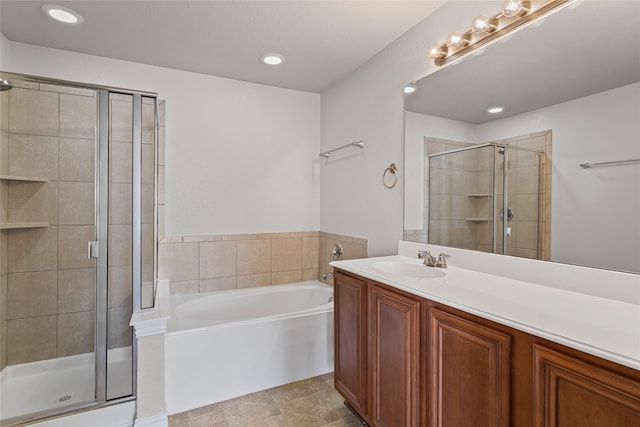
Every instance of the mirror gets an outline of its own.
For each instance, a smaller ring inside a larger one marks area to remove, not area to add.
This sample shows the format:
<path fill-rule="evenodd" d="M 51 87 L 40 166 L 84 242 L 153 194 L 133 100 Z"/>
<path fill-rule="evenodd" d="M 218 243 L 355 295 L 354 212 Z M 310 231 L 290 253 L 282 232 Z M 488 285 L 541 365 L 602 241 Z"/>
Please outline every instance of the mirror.
<path fill-rule="evenodd" d="M 405 240 L 443 244 L 432 240 L 442 234 L 441 229 L 458 224 L 459 229 L 478 229 L 477 233 L 493 239 L 495 252 L 572 264 L 640 273 L 640 162 L 617 163 L 598 166 L 593 163 L 640 160 L 640 1 L 582 1 L 545 18 L 418 81 L 416 92 L 405 97 L 405 179 L 404 218 Z M 442 164 L 459 164 L 466 174 L 463 180 L 476 186 L 459 197 L 459 203 L 466 212 L 447 219 L 443 215 L 454 211 L 452 202 L 444 208 L 433 207 L 442 193 L 442 185 L 455 186 L 449 174 L 444 178 L 433 175 Z M 520 165 L 532 167 L 530 159 L 522 164 L 525 149 L 540 151 L 542 162 L 534 196 L 516 193 L 523 184 Z M 538 228 L 534 231 L 508 219 L 503 230 L 500 214 L 504 174 L 508 176 L 508 208 L 513 208 L 515 220 L 537 216 Z M 517 252 L 514 235 L 506 237 L 504 249 L 500 247 L 504 231 L 535 233 L 540 246 L 537 250 Z M 494 221 L 497 229 L 492 232 L 470 223 L 481 210 L 485 225 Z M 490 154 L 470 156 L 478 144 L 489 144 Z M 539 206 L 526 210 L 520 201 L 538 198 Z M 459 161 L 441 152 L 461 149 L 465 156 L 458 155 Z M 482 250 L 486 249 L 458 244 L 450 239 L 447 245 Z M 487 108 L 503 106 L 503 113 L 490 114 Z M 500 146 L 511 152 L 508 160 L 499 154 Z M 480 190 L 480 183 L 486 183 L 487 177 L 496 181 Z M 487 164 L 494 164 L 493 172 L 487 173 Z M 590 168 L 579 167 L 585 163 L 592 163 Z"/>

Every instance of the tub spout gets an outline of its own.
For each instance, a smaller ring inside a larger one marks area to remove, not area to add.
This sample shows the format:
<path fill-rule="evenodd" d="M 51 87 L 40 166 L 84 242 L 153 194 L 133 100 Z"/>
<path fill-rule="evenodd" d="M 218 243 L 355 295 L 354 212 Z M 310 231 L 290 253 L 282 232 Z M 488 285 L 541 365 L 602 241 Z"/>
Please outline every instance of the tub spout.
<path fill-rule="evenodd" d="M 321 276 L 323 280 L 332 279 L 333 277 L 333 273 L 331 272 L 327 272 L 329 273 L 326 273 Z"/>

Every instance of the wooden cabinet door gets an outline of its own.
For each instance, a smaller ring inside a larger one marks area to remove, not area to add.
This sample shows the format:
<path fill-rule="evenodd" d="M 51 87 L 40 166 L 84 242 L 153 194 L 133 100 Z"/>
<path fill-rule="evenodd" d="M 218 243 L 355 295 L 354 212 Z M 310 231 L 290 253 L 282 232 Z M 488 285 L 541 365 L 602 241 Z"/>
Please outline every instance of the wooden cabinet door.
<path fill-rule="evenodd" d="M 589 364 L 564 354 L 539 345 L 534 345 L 534 399 L 535 427 L 635 427 L 640 426 L 640 382 L 629 379 L 600 367 Z"/>
<path fill-rule="evenodd" d="M 430 425 L 434 427 L 452 426 L 459 427 L 509 427 L 510 379 L 510 337 L 503 333 L 437 309 L 432 307 L 428 310 L 429 334 L 429 413 Z"/>
<path fill-rule="evenodd" d="M 419 426 L 419 381 L 420 377 L 419 364 L 419 351 L 420 337 L 419 333 L 420 303 L 418 299 L 411 299 L 371 283 L 370 290 L 370 335 L 371 408 L 370 421 L 374 426 L 385 427 Z"/>
<path fill-rule="evenodd" d="M 334 282 L 334 331 L 335 335 L 334 360 L 334 386 L 354 409 L 362 416 L 366 416 L 367 387 L 366 365 L 367 337 L 366 330 L 367 326 L 366 315 L 367 282 L 336 272 Z"/>

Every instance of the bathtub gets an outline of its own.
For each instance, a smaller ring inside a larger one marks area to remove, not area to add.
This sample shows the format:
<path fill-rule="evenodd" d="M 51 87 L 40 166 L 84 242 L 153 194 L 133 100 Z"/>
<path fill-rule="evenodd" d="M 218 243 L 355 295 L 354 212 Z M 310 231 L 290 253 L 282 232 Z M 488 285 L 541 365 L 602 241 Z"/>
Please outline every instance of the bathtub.
<path fill-rule="evenodd" d="M 171 318 L 165 336 L 165 395 L 168 414 L 173 414 L 333 371 L 333 315 L 332 288 L 318 281 L 202 294 L 173 296 L 169 300 Z"/>

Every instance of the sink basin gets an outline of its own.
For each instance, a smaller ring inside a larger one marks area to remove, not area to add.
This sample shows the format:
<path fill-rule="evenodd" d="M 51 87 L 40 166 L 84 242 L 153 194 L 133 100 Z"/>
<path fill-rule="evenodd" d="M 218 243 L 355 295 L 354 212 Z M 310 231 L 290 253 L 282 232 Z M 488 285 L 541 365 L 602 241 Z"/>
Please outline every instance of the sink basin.
<path fill-rule="evenodd" d="M 388 262 L 376 262 L 372 264 L 372 268 L 386 273 L 415 278 L 439 278 L 443 277 L 447 274 L 440 269 L 425 266 L 421 264 L 402 262 L 397 262 L 392 261 Z"/>

